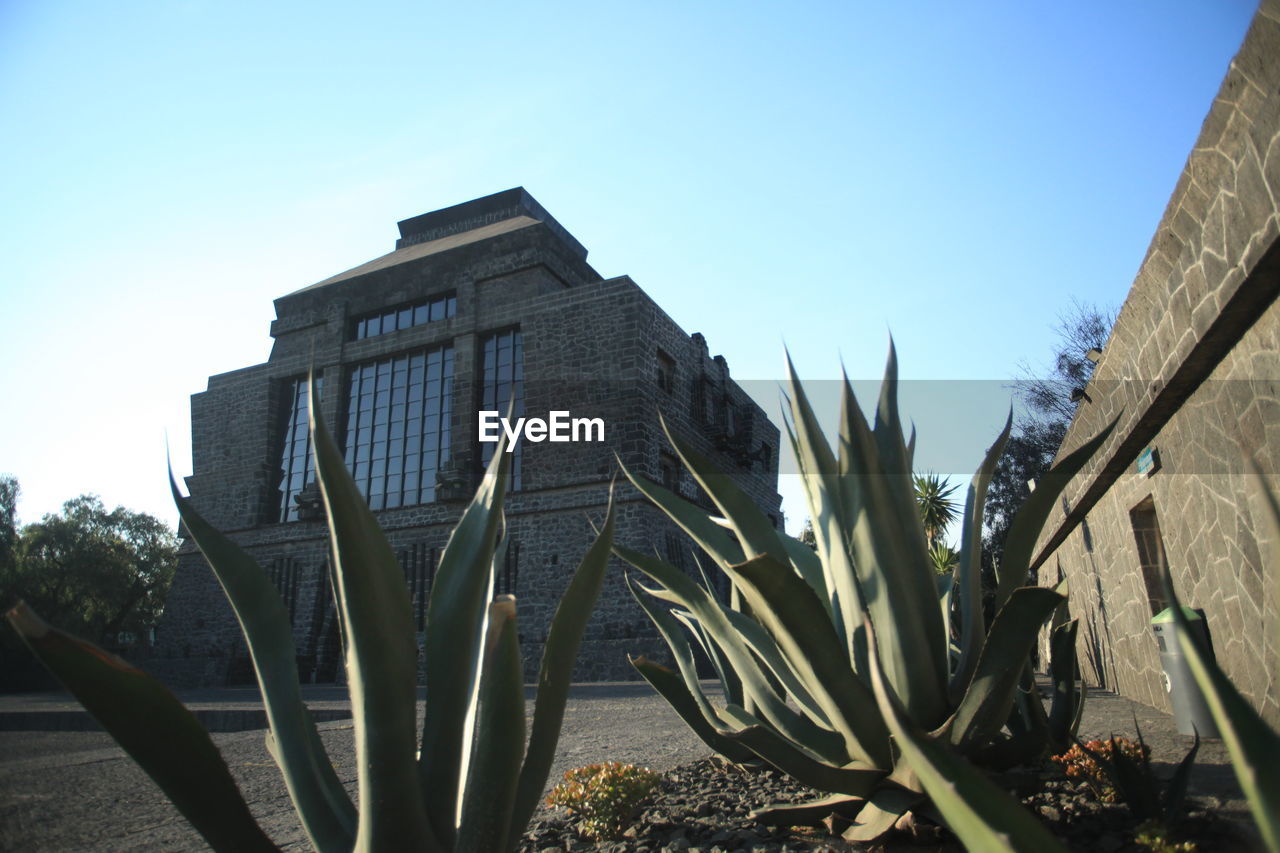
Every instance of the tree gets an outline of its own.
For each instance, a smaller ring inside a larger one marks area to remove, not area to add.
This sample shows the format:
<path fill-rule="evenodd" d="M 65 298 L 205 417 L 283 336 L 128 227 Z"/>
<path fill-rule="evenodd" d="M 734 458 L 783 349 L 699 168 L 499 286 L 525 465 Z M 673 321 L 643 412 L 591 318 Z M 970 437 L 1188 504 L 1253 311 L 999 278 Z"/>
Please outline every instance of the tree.
<path fill-rule="evenodd" d="M 157 624 L 176 567 L 178 542 L 175 533 L 156 517 L 118 507 L 109 513 L 98 496 L 84 495 L 64 503 L 61 513 L 52 513 L 18 531 L 9 564 L 0 567 L 0 586 L 6 599 L 23 598 L 47 621 L 72 633 L 109 646 L 118 643 L 120 633 L 140 633 Z M 0 517 L 5 511 L 6 486 L 10 481 L 16 497 L 17 480 L 0 481 Z"/>
<path fill-rule="evenodd" d="M 913 475 L 913 480 L 917 504 L 924 527 L 928 543 L 932 547 L 938 544 L 948 525 L 959 515 L 960 506 L 953 496 L 958 486 L 949 485 L 944 477 L 932 472 L 925 473 Z"/>
<path fill-rule="evenodd" d="M 984 572 L 991 573 L 1002 555 L 1004 542 L 1013 516 L 1030 494 L 1030 483 L 1040 477 L 1049 469 L 1066 433 L 1079 402 L 1072 400 L 1073 390 L 1085 388 L 1096 365 L 1087 354 L 1091 350 L 1103 351 L 1115 320 L 1115 311 L 1073 300 L 1071 306 L 1059 316 L 1055 331 L 1057 338 L 1051 365 L 1047 371 L 1035 371 L 1025 362 L 1020 365 L 1020 377 L 1013 383 L 1014 391 L 1026 408 L 1018 416 L 1003 455 L 997 465 L 988 492 L 984 509 Z"/>
<path fill-rule="evenodd" d="M 958 487 L 949 484 L 941 475 L 931 472 L 914 474 L 913 479 L 916 501 L 926 535 L 930 558 L 937 574 L 950 573 L 958 561 L 958 553 L 941 539 L 950 523 L 959 516 L 960 506 L 953 496 Z"/>
<path fill-rule="evenodd" d="M 11 475 L 0 475 L 0 578 L 9 571 L 15 560 L 18 540 L 17 516 L 16 514 L 17 502 L 20 491 L 18 480 Z"/>

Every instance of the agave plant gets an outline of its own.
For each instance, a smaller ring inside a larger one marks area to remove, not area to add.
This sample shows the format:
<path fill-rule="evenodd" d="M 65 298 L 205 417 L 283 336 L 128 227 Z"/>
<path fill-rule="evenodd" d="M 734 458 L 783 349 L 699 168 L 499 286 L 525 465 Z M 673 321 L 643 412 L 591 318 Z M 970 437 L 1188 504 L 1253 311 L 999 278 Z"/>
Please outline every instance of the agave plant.
<path fill-rule="evenodd" d="M 270 727 L 267 741 L 307 835 L 317 851 L 497 851 L 513 849 L 539 802 L 552 762 L 579 642 L 600 588 L 611 545 L 614 520 L 612 502 L 598 536 L 575 573 L 551 623 L 542 661 L 531 732 L 526 740 L 522 671 L 512 596 L 489 599 L 503 547 L 499 542 L 510 455 L 498 448 L 473 499 L 449 538 L 431 590 L 425 639 L 427 698 L 420 750 L 416 727 L 417 649 L 407 589 L 395 556 L 350 476 L 326 427 L 312 415 L 317 474 L 328 518 L 332 545 L 331 577 L 345 642 L 358 765 L 358 806 L 340 783 L 301 696 L 287 611 L 273 584 L 250 556 L 205 522 L 171 482 L 183 523 L 208 560 L 236 612 L 252 657 Z M 159 682 L 120 660 L 46 625 L 21 603 L 7 617 L 37 655 L 155 781 L 216 851 L 277 850 L 257 825 L 212 741 L 190 712 Z"/>
<path fill-rule="evenodd" d="M 613 549 L 652 583 L 627 583 L 668 644 L 680 673 L 640 657 L 631 662 L 704 741 L 732 761 L 763 761 L 830 795 L 808 804 L 763 808 L 755 817 L 773 823 L 815 822 L 834 813 L 852 822 L 844 837 L 864 841 L 878 836 L 913 811 L 944 815 L 958 833 L 1005 814 L 1021 848 L 1053 846 L 1052 838 L 968 763 L 1002 766 L 1039 759 L 1050 745 L 1066 749 L 1078 722 L 1082 698 L 1074 659 L 1076 623 L 1065 614 L 1065 591 L 1027 586 L 1035 541 L 1064 486 L 1105 440 L 1110 428 L 1067 457 L 1043 478 L 1011 526 L 995 595 L 996 614 L 989 625 L 984 621 L 979 570 L 984 497 L 1012 420 L 992 446 L 968 489 L 958 564 L 950 579 L 936 576 L 915 494 L 912 467 L 914 436 L 905 438 L 897 409 L 896 356 L 891 346 L 875 420 L 868 424 L 846 379 L 837 450 L 831 451 L 788 358 L 791 389 L 787 429 L 807 492 L 816 550 L 780 532 L 736 485 L 686 442 L 667 432 L 675 450 L 724 518 L 716 518 L 656 484 L 627 470 L 630 481 L 690 535 L 732 584 L 731 602 L 719 602 L 705 578 L 700 583 L 660 559 L 617 546 Z M 1039 631 L 1052 616 L 1053 709 L 1047 714 L 1034 685 L 1029 659 Z M 721 678 L 725 702 L 713 703 L 699 685 L 692 642 L 704 650 Z M 987 850 L 988 834 L 989 826 L 971 837 Z M 957 799 L 955 786 L 963 780 L 966 797 Z"/>

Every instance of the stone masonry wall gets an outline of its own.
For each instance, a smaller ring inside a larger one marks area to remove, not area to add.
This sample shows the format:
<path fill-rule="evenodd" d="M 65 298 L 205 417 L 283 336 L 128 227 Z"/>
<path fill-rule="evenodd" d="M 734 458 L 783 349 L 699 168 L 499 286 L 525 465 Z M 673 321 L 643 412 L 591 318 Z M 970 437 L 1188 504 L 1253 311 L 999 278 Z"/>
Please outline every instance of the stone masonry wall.
<path fill-rule="evenodd" d="M 1130 513 L 1149 497 L 1156 513 L 1170 570 L 1186 603 L 1205 609 L 1217 654 L 1226 671 L 1271 722 L 1280 721 L 1276 650 L 1269 627 L 1278 614 L 1271 548 L 1263 530 L 1258 478 L 1245 466 L 1247 457 L 1255 458 L 1272 489 L 1280 488 L 1280 396 L 1280 322 L 1275 301 L 1280 285 L 1280 1 L 1265 0 L 1229 70 L 1176 187 L 1063 446 L 1063 454 L 1079 446 L 1114 420 L 1117 428 L 1089 466 L 1073 482 L 1040 538 L 1040 577 L 1060 573 L 1071 581 L 1072 612 L 1082 618 L 1081 649 L 1091 677 L 1129 696 L 1162 708 L 1169 706 L 1150 624 L 1151 608 Z M 1136 457 L 1147 447 L 1156 447 L 1163 466 L 1150 477 L 1135 472 Z"/>

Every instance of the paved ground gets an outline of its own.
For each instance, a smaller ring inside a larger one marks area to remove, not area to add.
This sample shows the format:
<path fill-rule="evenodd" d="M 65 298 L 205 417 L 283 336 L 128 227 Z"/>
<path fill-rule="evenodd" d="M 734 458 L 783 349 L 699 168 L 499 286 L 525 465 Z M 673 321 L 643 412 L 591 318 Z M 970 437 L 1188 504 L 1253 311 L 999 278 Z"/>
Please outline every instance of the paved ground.
<path fill-rule="evenodd" d="M 191 851 L 208 849 L 147 777 L 102 732 L 69 730 L 84 724 L 69 717 L 80 713 L 72 700 L 58 693 L 0 696 L 0 851 Z M 576 685 L 568 705 L 553 780 L 570 768 L 607 760 L 637 763 L 664 770 L 706 755 L 707 750 L 664 703 L 644 684 Z M 263 827 L 285 850 L 309 849 L 259 730 L 219 731 L 213 736 Z M 1109 693 L 1092 693 L 1087 704 L 1080 736 L 1133 735 L 1135 715 L 1160 772 L 1167 775 L 1190 747 L 1190 739 L 1177 734 L 1170 716 Z M 1191 782 L 1195 795 L 1214 798 L 1213 808 L 1246 821 L 1246 811 L 1220 741 L 1205 741 Z M 186 691 L 181 697 L 215 727 L 234 728 L 250 722 L 260 709 L 255 690 Z M 354 758 L 349 719 L 320 723 L 321 734 L 343 780 L 354 790 Z M 309 687 L 304 695 L 313 711 L 334 715 L 348 713 L 341 688 Z"/>

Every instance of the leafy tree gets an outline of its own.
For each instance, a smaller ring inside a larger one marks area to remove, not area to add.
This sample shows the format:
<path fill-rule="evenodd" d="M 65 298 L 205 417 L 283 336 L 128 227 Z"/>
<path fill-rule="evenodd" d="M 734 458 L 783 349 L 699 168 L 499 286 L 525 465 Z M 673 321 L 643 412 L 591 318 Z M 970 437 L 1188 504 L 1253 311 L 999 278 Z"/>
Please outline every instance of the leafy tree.
<path fill-rule="evenodd" d="M 8 572 L 15 561 L 18 538 L 16 507 L 20 490 L 18 480 L 11 475 L 0 475 L 0 573 Z"/>
<path fill-rule="evenodd" d="M 82 637 L 112 645 L 121 632 L 141 633 L 157 623 L 176 567 L 178 542 L 175 533 L 156 517 L 118 507 L 110 512 L 96 495 L 84 495 L 64 503 L 61 513 L 53 513 L 16 531 L 16 546 L 11 552 L 13 558 L 0 568 L 0 587 L 6 599 L 23 598 L 49 622 Z M 5 500 L 10 483 L 16 498 L 17 480 L 0 481 L 0 526 L 4 524 Z"/>
<path fill-rule="evenodd" d="M 799 536 L 799 541 L 812 549 L 816 550 L 817 546 L 816 536 L 813 525 L 812 518 L 806 518 L 804 526 Z"/>
<path fill-rule="evenodd" d="M 1085 354 L 1092 349 L 1101 351 L 1105 346 L 1115 319 L 1115 311 L 1073 300 L 1070 307 L 1059 316 L 1055 331 L 1057 337 L 1051 365 L 1047 370 L 1035 371 L 1024 362 L 1020 367 L 1020 376 L 1012 386 L 1025 408 L 1019 415 L 1002 457 L 998 463 L 989 488 L 984 509 L 984 570 L 990 574 L 1002 555 L 1004 542 L 1012 517 L 1030 494 L 1030 483 L 1044 474 L 1051 465 L 1079 403 L 1072 400 L 1072 390 L 1085 388 L 1096 364 Z"/>

